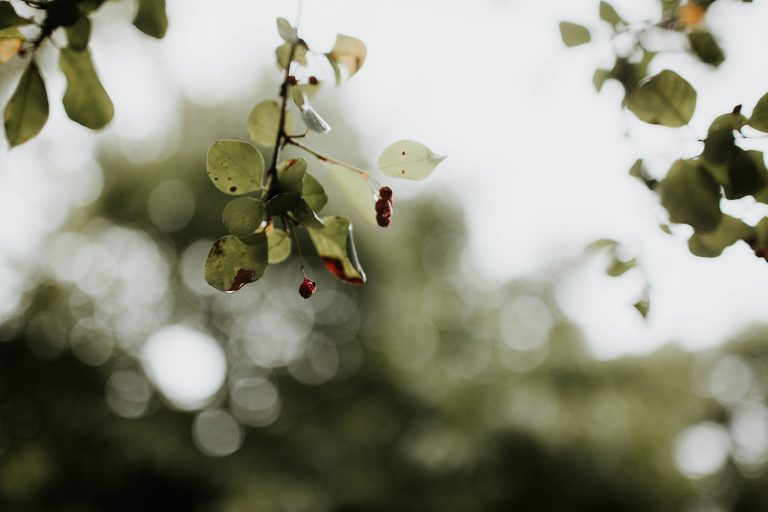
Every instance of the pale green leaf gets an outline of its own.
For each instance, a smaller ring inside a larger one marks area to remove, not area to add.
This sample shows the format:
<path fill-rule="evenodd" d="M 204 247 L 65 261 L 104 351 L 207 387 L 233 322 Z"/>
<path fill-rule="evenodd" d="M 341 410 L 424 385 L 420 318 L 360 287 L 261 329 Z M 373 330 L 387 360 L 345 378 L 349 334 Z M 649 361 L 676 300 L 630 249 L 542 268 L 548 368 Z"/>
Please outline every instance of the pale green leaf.
<path fill-rule="evenodd" d="M 204 274 L 206 282 L 215 288 L 222 291 L 236 291 L 246 284 L 253 282 L 262 277 L 266 269 L 268 261 L 268 247 L 267 238 L 264 233 L 259 233 L 246 238 L 229 235 L 215 241 L 205 264 Z"/>
<path fill-rule="evenodd" d="M 623 23 L 623 19 L 619 16 L 615 9 L 608 3 L 604 1 L 601 1 L 599 7 L 599 15 L 600 19 L 609 23 L 615 27 L 617 24 Z"/>
<path fill-rule="evenodd" d="M 63 100 L 65 110 L 70 119 L 82 125 L 94 130 L 102 128 L 112 119 L 114 112 L 113 103 L 101 83 L 96 73 L 88 50 L 79 51 L 69 48 L 65 48 L 60 51 L 59 65 L 67 80 L 67 87 Z"/>
<path fill-rule="evenodd" d="M 292 26 L 288 20 L 282 17 L 277 17 L 277 26 L 278 32 L 280 36 L 285 42 L 290 43 L 296 43 L 298 40 L 297 30 Z"/>
<path fill-rule="evenodd" d="M 231 234 L 242 237 L 252 235 L 259 228 L 266 217 L 266 211 L 264 202 L 260 199 L 251 197 L 239 197 L 229 202 L 225 207 L 222 214 L 222 222 Z"/>
<path fill-rule="evenodd" d="M 220 140 L 211 145 L 207 154 L 207 171 L 210 179 L 219 190 L 230 195 L 240 195 L 256 191 L 261 188 L 264 165 L 263 158 L 257 149 L 245 142 L 234 140 Z"/>
<path fill-rule="evenodd" d="M 152 37 L 158 38 L 163 38 L 167 30 L 168 24 L 168 19 L 166 13 L 166 4 L 165 0 L 138 0 L 138 9 L 133 24 L 144 33 Z"/>
<path fill-rule="evenodd" d="M 354 243 L 351 223 L 348 219 L 338 216 L 323 218 L 325 229 L 307 229 L 310 237 L 318 253 L 328 270 L 338 278 L 347 283 L 354 284 L 361 284 L 365 282 L 366 276 L 358 260 Z"/>
<path fill-rule="evenodd" d="M 279 263 L 287 259 L 290 255 L 292 247 L 291 240 L 284 230 L 277 229 L 273 229 L 267 234 L 268 244 L 268 264 L 274 264 Z"/>
<path fill-rule="evenodd" d="M 41 130 L 48 119 L 49 109 L 47 94 L 44 81 L 35 62 L 32 60 L 22 75 L 17 87 L 9 101 L 4 112 L 4 121 L 6 137 L 11 147 L 16 146 L 36 136 Z"/>
<path fill-rule="evenodd" d="M 331 177 L 338 187 L 349 204 L 368 222 L 373 225 L 376 225 L 375 196 L 367 178 L 359 173 L 337 164 L 327 164 L 326 167 L 327 174 Z"/>
<path fill-rule="evenodd" d="M 276 101 L 270 100 L 265 100 L 256 105 L 252 110 L 248 118 L 246 127 L 249 137 L 256 143 L 265 147 L 274 147 L 277 137 L 279 127 L 281 106 Z M 289 132 L 292 128 L 292 118 L 290 112 L 286 112 L 285 125 L 285 129 Z"/>
<path fill-rule="evenodd" d="M 320 212 L 327 203 L 328 199 L 322 186 L 311 174 L 306 173 L 303 178 L 303 182 L 302 197 L 313 211 Z"/>
<path fill-rule="evenodd" d="M 437 165 L 443 161 L 445 157 L 434 154 L 426 145 L 410 140 L 401 140 L 389 146 L 382 152 L 378 164 L 381 171 L 389 177 L 419 180 L 426 178 L 433 172 Z"/>
<path fill-rule="evenodd" d="M 282 43 L 275 51 L 276 60 L 280 68 L 283 69 L 287 68 L 289 62 L 292 43 Z M 307 59 L 306 57 L 308 48 L 299 42 L 294 50 L 293 61 L 303 65 L 307 65 Z"/>
<path fill-rule="evenodd" d="M 689 83 L 674 71 L 665 70 L 642 83 L 630 95 L 627 102 L 627 107 L 641 120 L 648 123 L 672 127 L 679 127 L 688 123 L 695 112 L 697 93 Z"/>

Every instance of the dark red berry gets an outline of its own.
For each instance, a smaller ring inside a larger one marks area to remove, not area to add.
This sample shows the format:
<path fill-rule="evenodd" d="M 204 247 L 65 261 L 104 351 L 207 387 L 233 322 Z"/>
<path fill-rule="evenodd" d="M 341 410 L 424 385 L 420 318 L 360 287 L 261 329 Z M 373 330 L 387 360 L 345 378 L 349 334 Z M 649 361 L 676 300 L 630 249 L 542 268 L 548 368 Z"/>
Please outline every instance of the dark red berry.
<path fill-rule="evenodd" d="M 391 221 L 390 217 L 385 217 L 380 214 L 377 214 L 376 218 L 377 222 L 380 227 L 388 227 Z"/>
<path fill-rule="evenodd" d="M 300 295 L 305 299 L 307 299 L 316 292 L 316 282 L 306 278 L 302 281 L 299 290 Z"/>
<path fill-rule="evenodd" d="M 389 186 L 384 186 L 380 188 L 379 192 L 379 196 L 383 199 L 387 200 L 391 200 L 392 198 L 392 190 Z"/>
<path fill-rule="evenodd" d="M 295 86 L 299 83 L 298 82 L 295 76 L 291 75 L 290 75 L 287 80 L 288 84 L 291 86 Z"/>
<path fill-rule="evenodd" d="M 27 49 L 25 48 L 20 48 L 17 53 L 19 57 L 23 57 L 26 56 L 27 52 Z"/>
<path fill-rule="evenodd" d="M 310 76 L 308 80 L 311 85 L 318 85 L 319 81 L 318 80 L 315 76 Z"/>
<path fill-rule="evenodd" d="M 380 199 L 376 201 L 375 205 L 375 209 L 377 213 L 380 213 L 387 210 L 392 210 L 392 206 L 390 201 L 386 199 Z"/>

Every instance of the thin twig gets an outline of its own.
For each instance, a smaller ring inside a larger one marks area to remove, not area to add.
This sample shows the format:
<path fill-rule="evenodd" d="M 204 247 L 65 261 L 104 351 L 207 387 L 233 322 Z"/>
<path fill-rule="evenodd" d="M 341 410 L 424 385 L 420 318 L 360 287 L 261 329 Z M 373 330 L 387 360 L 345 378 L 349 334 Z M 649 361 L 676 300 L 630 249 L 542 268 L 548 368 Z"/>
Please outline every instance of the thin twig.
<path fill-rule="evenodd" d="M 287 217 L 283 216 L 282 220 L 284 227 L 293 239 L 296 246 L 300 264 L 300 270 L 304 278 L 307 279 L 307 276 L 305 272 L 304 262 L 300 244 L 296 232 L 292 223 Z"/>

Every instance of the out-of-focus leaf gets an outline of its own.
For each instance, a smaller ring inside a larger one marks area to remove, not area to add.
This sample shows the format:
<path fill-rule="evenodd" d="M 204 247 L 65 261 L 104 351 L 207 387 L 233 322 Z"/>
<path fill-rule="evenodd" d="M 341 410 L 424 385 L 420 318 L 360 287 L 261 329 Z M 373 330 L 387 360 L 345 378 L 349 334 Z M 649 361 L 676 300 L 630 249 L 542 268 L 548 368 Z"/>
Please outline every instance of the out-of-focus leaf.
<path fill-rule="evenodd" d="M 643 318 L 647 318 L 648 312 L 649 312 L 650 304 L 647 299 L 641 299 L 633 305 L 633 306 Z"/>
<path fill-rule="evenodd" d="M 666 177 L 660 184 L 660 192 L 662 205 L 668 210 L 671 222 L 688 224 L 698 231 L 710 231 L 716 228 L 722 216 L 720 208 L 720 188 L 708 172 L 696 162 L 688 160 L 678 160 L 672 166 Z"/>
<path fill-rule="evenodd" d="M 239 197 L 229 202 L 225 207 L 222 214 L 222 221 L 225 226 L 232 235 L 243 237 L 252 235 L 259 228 L 266 217 L 266 211 L 264 202 L 258 198 L 248 197 Z"/>
<path fill-rule="evenodd" d="M 649 190 L 654 190 L 658 183 L 657 180 L 649 176 L 645 168 L 644 163 L 642 159 L 638 159 L 632 166 L 629 171 L 629 175 L 636 178 L 644 184 Z"/>
<path fill-rule="evenodd" d="M 65 30 L 69 45 L 72 49 L 81 51 L 87 49 L 91 33 L 91 23 L 89 18 L 85 15 L 81 15 L 75 24 L 64 28 Z"/>
<path fill-rule="evenodd" d="M 390 145 L 384 150 L 379 158 L 378 166 L 383 173 L 390 177 L 414 180 L 420 180 L 426 178 L 433 172 L 437 165 L 444 160 L 445 156 L 436 155 L 426 146 L 418 142 L 410 140 L 401 140 Z"/>
<path fill-rule="evenodd" d="M 338 164 L 327 164 L 326 169 L 327 173 L 335 182 L 350 205 L 367 221 L 372 225 L 376 225 L 375 201 L 373 192 L 367 179 L 359 173 L 350 170 Z"/>
<path fill-rule="evenodd" d="M 328 270 L 338 278 L 347 283 L 359 285 L 365 282 L 366 276 L 358 260 L 354 243 L 351 223 L 347 218 L 337 216 L 323 218 L 325 228 L 320 230 L 314 229 L 307 230 L 318 253 Z"/>
<path fill-rule="evenodd" d="M 764 161 L 763 153 L 755 150 L 745 151 L 735 147 L 728 164 L 728 183 L 724 185 L 724 194 L 727 199 L 737 199 L 754 194 L 766 187 L 766 177 L 767 173 Z"/>
<path fill-rule="evenodd" d="M 11 28 L 0 29 L 0 64 L 4 64 L 17 55 L 19 51 L 23 46 L 24 38 L 23 34 L 15 27 L 9 27 Z"/>
<path fill-rule="evenodd" d="M 280 36 L 285 42 L 290 43 L 296 43 L 298 40 L 297 30 L 291 25 L 289 21 L 282 17 L 277 17 L 277 26 L 278 32 Z"/>
<path fill-rule="evenodd" d="M 48 119 L 49 107 L 45 84 L 36 63 L 32 61 L 23 73 L 15 91 L 7 104 L 4 114 L 4 121 L 6 137 L 11 147 L 17 146 L 37 135 L 41 130 Z"/>
<path fill-rule="evenodd" d="M 207 155 L 207 172 L 214 185 L 221 191 L 230 195 L 240 195 L 256 191 L 261 188 L 264 165 L 263 158 L 256 148 L 245 142 L 234 140 L 221 140 L 214 143 L 209 149 Z"/>
<path fill-rule="evenodd" d="M 748 123 L 751 127 L 763 132 L 768 132 L 768 93 L 767 93 L 761 97 L 754 109 Z"/>
<path fill-rule="evenodd" d="M 246 238 L 229 235 L 217 240 L 213 245 L 205 264 L 204 274 L 206 282 L 215 288 L 222 291 L 237 291 L 246 284 L 253 282 L 262 277 L 266 269 L 268 261 L 268 247 L 267 238 L 264 233 L 259 233 Z"/>
<path fill-rule="evenodd" d="M 754 229 L 740 220 L 724 214 L 720 222 L 715 230 L 707 232 L 697 232 L 692 235 L 688 242 L 689 248 L 692 254 L 702 257 L 716 257 L 722 254 L 723 250 L 738 241 L 748 239 L 754 236 Z"/>
<path fill-rule="evenodd" d="M 695 112 L 697 93 L 689 83 L 674 71 L 664 70 L 639 86 L 628 98 L 627 107 L 642 121 L 652 124 L 657 124 L 670 127 L 679 127 L 688 123 Z"/>
<path fill-rule="evenodd" d="M 254 142 L 262 146 L 269 147 L 273 147 L 275 144 L 279 127 L 281 106 L 276 101 L 270 100 L 265 100 L 256 105 L 249 114 L 246 129 L 249 136 Z M 286 112 L 285 123 L 285 129 L 289 132 L 292 128 L 292 117 L 290 112 Z"/>
<path fill-rule="evenodd" d="M 359 39 L 341 34 L 338 34 L 335 43 L 333 47 L 327 55 L 333 66 L 334 61 L 345 65 L 347 69 L 349 78 L 361 69 L 364 63 L 367 55 L 367 49 L 365 44 Z"/>
<path fill-rule="evenodd" d="M 718 129 L 710 132 L 704 142 L 704 150 L 702 155 L 706 162 L 715 165 L 720 165 L 724 164 L 730 160 L 736 148 L 733 130 L 725 128 L 726 129 Z"/>
<path fill-rule="evenodd" d="M 282 193 L 292 193 L 301 196 L 303 189 L 303 182 L 308 165 L 306 160 L 302 158 L 285 160 L 279 164 L 277 170 L 277 188 Z"/>
<path fill-rule="evenodd" d="M 323 229 L 324 225 L 323 219 L 320 218 L 317 214 L 308 204 L 305 200 L 301 199 L 298 205 L 290 210 L 289 215 L 292 220 L 306 228 Z"/>
<path fill-rule="evenodd" d="M 611 74 L 610 70 L 603 69 L 601 68 L 597 68 L 593 75 L 593 84 L 597 92 L 600 92 L 606 80 L 611 79 Z"/>
<path fill-rule="evenodd" d="M 67 80 L 67 87 L 63 100 L 65 110 L 70 119 L 86 127 L 96 130 L 105 126 L 112 119 L 114 112 L 113 103 L 101 83 L 96 73 L 88 50 L 77 51 L 71 48 L 63 48 L 60 53 L 59 65 Z"/>
<path fill-rule="evenodd" d="M 559 25 L 560 33 L 564 44 L 568 47 L 573 47 L 588 43 L 591 41 L 590 31 L 584 26 L 570 22 L 562 21 Z"/>
<path fill-rule="evenodd" d="M 606 272 L 609 276 L 614 277 L 618 277 L 637 266 L 635 258 L 625 261 L 618 258 L 614 257 Z"/>
<path fill-rule="evenodd" d="M 166 13 L 166 4 L 165 0 L 138 0 L 138 9 L 135 17 L 133 23 L 139 30 L 148 35 L 157 38 L 163 38 L 167 30 L 168 24 L 168 19 Z"/>
<path fill-rule="evenodd" d="M 289 63 L 291 49 L 292 43 L 282 43 L 275 51 L 276 60 L 280 68 L 283 69 L 287 68 Z M 306 65 L 307 61 L 306 57 L 308 49 L 303 44 L 299 43 L 294 51 L 293 62 L 296 62 L 302 65 Z"/>
<path fill-rule="evenodd" d="M 267 234 L 268 244 L 268 263 L 273 264 L 280 263 L 289 257 L 291 252 L 292 246 L 290 237 L 282 229 L 273 229 Z"/>
<path fill-rule="evenodd" d="M 688 34 L 688 39 L 692 50 L 699 58 L 704 63 L 717 67 L 725 61 L 725 56 L 722 50 L 710 32 L 703 30 L 696 30 Z"/>
<path fill-rule="evenodd" d="M 608 3 L 604 1 L 601 1 L 599 7 L 599 13 L 600 19 L 609 23 L 614 27 L 621 23 L 625 22 L 618 14 L 614 8 Z"/>
<path fill-rule="evenodd" d="M 27 25 L 31 23 L 31 20 L 18 16 L 10 2 L 5 1 L 0 3 L 0 29 Z"/>
<path fill-rule="evenodd" d="M 310 130 L 320 133 L 327 133 L 331 131 L 331 127 L 313 107 L 310 103 L 306 94 L 300 87 L 295 87 L 291 89 L 291 94 L 296 105 L 299 109 L 301 113 L 303 121 Z"/>

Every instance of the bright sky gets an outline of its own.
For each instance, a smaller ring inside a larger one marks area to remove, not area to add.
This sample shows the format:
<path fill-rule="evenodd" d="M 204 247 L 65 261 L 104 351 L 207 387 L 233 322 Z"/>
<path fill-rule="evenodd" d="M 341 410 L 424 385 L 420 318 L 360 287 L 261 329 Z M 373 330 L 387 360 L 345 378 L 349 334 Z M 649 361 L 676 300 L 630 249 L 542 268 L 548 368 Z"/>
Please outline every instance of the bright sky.
<path fill-rule="evenodd" d="M 450 189 L 465 205 L 471 233 L 466 265 L 481 283 L 501 283 L 504 279 L 548 271 L 551 262 L 577 255 L 581 247 L 595 238 L 614 237 L 636 251 L 651 283 L 652 311 L 646 324 L 631 307 L 644 283 L 636 270 L 619 279 L 604 278 L 600 260 L 586 267 L 561 286 L 562 307 L 583 327 L 598 357 L 647 352 L 672 339 L 692 348 L 710 346 L 768 317 L 768 264 L 755 258 L 745 246 L 733 248 L 716 260 L 699 259 L 687 253 L 685 227 L 672 238 L 657 229 L 665 214 L 652 196 L 626 174 L 637 156 L 649 157 L 652 170 L 662 173 L 675 157 L 695 155 L 709 120 L 743 102 L 747 113 L 768 87 L 768 62 L 758 49 L 768 47 L 768 34 L 761 25 L 768 16 L 768 5 L 722 0 L 710 13 L 710 27 L 720 38 L 728 56 L 727 63 L 715 72 L 680 53 L 657 58 L 654 72 L 671 65 L 698 88 L 700 107 L 689 131 L 644 126 L 620 110 L 621 89 L 611 83 L 597 96 L 590 81 L 596 65 L 610 66 L 609 31 L 597 20 L 597 0 L 453 0 L 393 0 L 381 1 L 305 0 L 301 24 L 302 35 L 314 48 L 330 48 L 337 31 L 364 39 L 370 51 L 364 69 L 346 86 L 323 93 L 343 98 L 345 118 L 359 130 L 359 145 L 373 163 L 384 146 L 400 138 L 417 139 L 448 158 L 427 182 L 397 184 L 399 195 Z M 52 119 L 41 138 L 0 157 L 0 244 L 9 262 L 32 253 L 55 222 L 38 231 L 38 240 L 24 239 L 25 222 L 43 223 L 56 212 L 52 194 L 37 192 L 21 201 L 17 189 L 50 180 L 50 161 L 71 171 L 66 179 L 99 179 L 99 172 L 88 174 L 73 148 L 90 149 L 95 137 L 120 138 L 127 158 L 135 158 L 137 148 L 152 157 L 175 146 L 155 143 L 160 135 L 172 133 L 179 121 L 176 88 L 197 103 L 222 105 L 237 98 L 248 98 L 269 67 L 277 40 L 275 17 L 296 18 L 295 1 L 203 0 L 168 0 L 170 30 L 162 42 L 139 36 L 129 23 L 95 25 L 94 56 L 104 82 L 116 105 L 115 121 L 97 137 L 72 125 L 52 100 Z M 594 45 L 568 50 L 561 45 L 557 25 L 563 18 L 593 27 Z M 618 0 L 613 4 L 625 18 L 637 21 L 655 16 L 658 0 Z M 125 2 L 105 7 L 104 17 L 130 17 L 129 5 Z M 743 204 L 735 206 L 751 221 L 766 213 L 764 208 Z M 60 97 L 63 84 L 49 72 L 51 97 Z M 0 261 L 2 283 L 13 281 L 13 267 Z"/>

